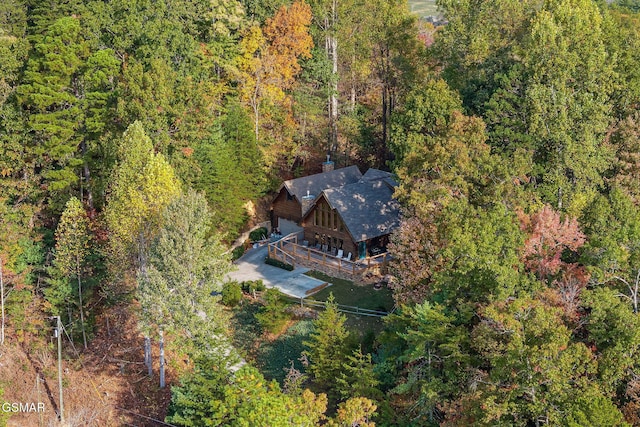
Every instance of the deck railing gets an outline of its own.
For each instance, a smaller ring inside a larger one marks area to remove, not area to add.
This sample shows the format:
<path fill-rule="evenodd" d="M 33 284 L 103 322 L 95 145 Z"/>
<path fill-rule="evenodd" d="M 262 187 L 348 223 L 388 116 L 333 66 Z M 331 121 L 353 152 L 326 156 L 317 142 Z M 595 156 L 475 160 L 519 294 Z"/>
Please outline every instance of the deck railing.
<path fill-rule="evenodd" d="M 353 275 L 364 272 L 368 269 L 379 266 L 390 259 L 389 255 L 385 252 L 375 256 L 352 261 L 306 246 L 298 244 L 298 238 L 297 233 L 292 233 L 275 242 L 269 244 L 268 252 L 270 257 L 294 264 L 296 260 L 310 264 L 312 263 L 341 273 L 345 273 Z"/>

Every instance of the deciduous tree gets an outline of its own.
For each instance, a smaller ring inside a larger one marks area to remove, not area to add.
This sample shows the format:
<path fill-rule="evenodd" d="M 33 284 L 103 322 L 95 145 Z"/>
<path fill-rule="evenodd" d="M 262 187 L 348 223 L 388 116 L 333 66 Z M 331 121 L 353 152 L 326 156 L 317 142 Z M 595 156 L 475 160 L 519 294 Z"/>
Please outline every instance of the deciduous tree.
<path fill-rule="evenodd" d="M 77 281 L 77 292 L 79 300 L 78 306 L 80 314 L 80 318 L 83 341 L 86 350 L 87 342 L 85 324 L 82 279 L 85 273 L 85 264 L 89 249 L 89 244 L 91 237 L 88 217 L 82 204 L 75 196 L 68 201 L 60 219 L 56 232 L 56 244 L 54 266 L 62 272 L 63 279 L 52 285 L 56 288 L 45 292 L 50 302 L 54 307 L 54 312 L 60 315 L 60 309 L 71 292 L 66 287 L 67 283 L 64 279 L 68 280 L 74 276 Z"/>

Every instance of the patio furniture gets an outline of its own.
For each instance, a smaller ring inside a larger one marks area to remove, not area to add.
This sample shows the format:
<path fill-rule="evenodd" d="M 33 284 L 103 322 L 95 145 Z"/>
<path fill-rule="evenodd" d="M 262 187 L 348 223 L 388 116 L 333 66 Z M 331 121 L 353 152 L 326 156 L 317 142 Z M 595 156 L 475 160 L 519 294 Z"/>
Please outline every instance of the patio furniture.
<path fill-rule="evenodd" d="M 342 258 L 344 254 L 344 253 L 342 249 L 338 250 L 336 257 L 338 258 Z"/>

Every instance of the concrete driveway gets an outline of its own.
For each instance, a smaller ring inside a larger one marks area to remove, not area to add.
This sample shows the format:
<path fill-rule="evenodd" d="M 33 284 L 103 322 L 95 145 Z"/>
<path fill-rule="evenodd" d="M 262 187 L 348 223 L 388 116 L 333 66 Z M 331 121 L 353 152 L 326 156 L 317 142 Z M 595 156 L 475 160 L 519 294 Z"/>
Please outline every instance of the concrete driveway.
<path fill-rule="evenodd" d="M 280 268 L 265 264 L 264 261 L 268 253 L 268 249 L 266 245 L 257 248 L 253 248 L 249 250 L 233 264 L 237 265 L 237 270 L 227 275 L 229 279 L 238 281 L 257 280 L 261 279 L 267 287 L 275 287 L 285 294 L 298 298 L 303 298 L 309 296 L 307 292 L 327 282 L 303 275 L 310 269 L 300 267 L 296 267 L 293 271 L 288 271 Z"/>

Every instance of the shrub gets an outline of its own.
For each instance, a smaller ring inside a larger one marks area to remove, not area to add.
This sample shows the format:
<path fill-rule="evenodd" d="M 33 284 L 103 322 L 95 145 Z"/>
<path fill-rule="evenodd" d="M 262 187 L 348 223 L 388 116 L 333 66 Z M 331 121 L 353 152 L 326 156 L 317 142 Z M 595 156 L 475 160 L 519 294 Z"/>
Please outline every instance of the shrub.
<path fill-rule="evenodd" d="M 265 227 L 261 227 L 259 228 L 254 230 L 250 232 L 249 237 L 250 241 L 257 241 L 262 240 L 267 237 L 267 233 L 268 233 L 267 229 Z"/>
<path fill-rule="evenodd" d="M 273 258 L 268 257 L 264 260 L 266 264 L 271 265 L 290 271 L 294 270 L 294 266 L 290 264 L 284 262 Z"/>
<path fill-rule="evenodd" d="M 266 288 L 262 280 L 257 280 L 253 281 L 243 281 L 241 285 L 242 287 L 242 291 L 246 293 L 251 293 L 264 291 Z"/>
<path fill-rule="evenodd" d="M 245 250 L 244 246 L 241 245 L 233 250 L 232 253 L 232 261 L 234 261 L 238 259 L 244 254 Z"/>
<path fill-rule="evenodd" d="M 234 307 L 241 301 L 242 297 L 242 293 L 241 286 L 238 282 L 233 281 L 231 282 L 224 283 L 222 290 L 222 295 L 221 302 L 225 305 L 230 307 Z"/>

